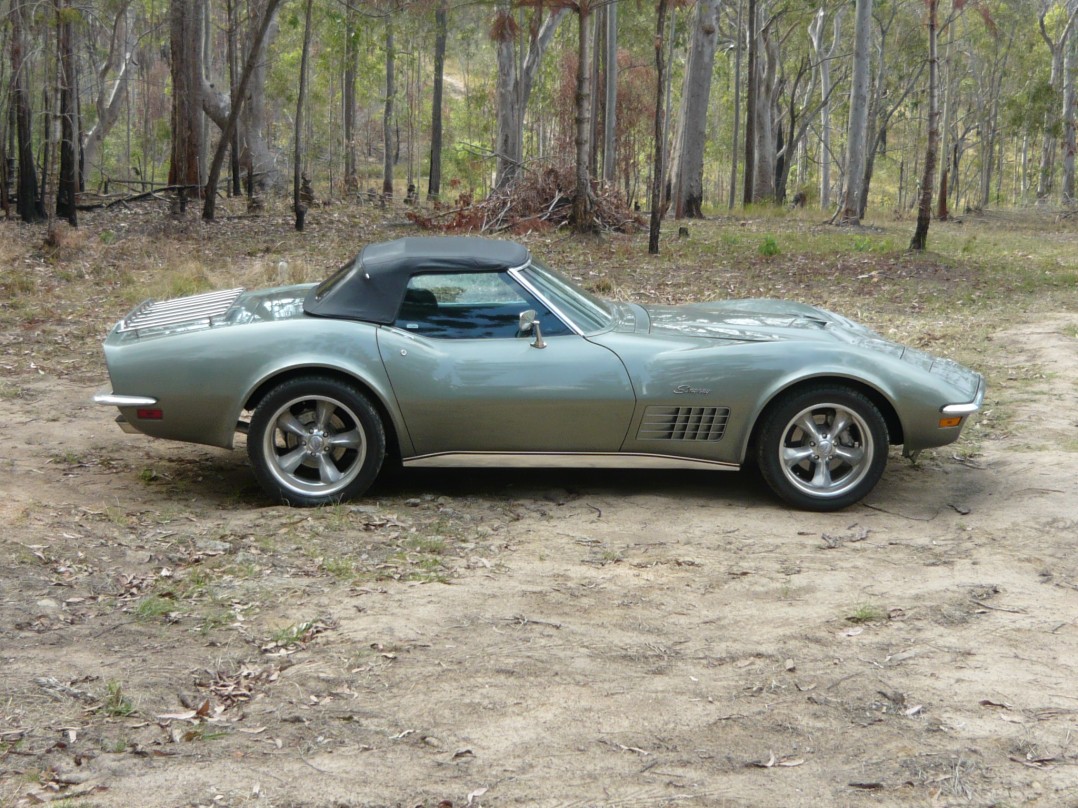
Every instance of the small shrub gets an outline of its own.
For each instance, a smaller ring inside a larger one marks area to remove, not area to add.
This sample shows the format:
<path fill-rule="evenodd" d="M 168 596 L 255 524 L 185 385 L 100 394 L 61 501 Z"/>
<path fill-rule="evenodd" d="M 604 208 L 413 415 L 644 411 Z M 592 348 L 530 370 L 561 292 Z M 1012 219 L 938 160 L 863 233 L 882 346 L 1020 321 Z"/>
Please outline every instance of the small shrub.
<path fill-rule="evenodd" d="M 781 253 L 776 240 L 773 236 L 769 235 L 765 237 L 758 250 L 760 254 L 765 257 L 772 257 Z"/>

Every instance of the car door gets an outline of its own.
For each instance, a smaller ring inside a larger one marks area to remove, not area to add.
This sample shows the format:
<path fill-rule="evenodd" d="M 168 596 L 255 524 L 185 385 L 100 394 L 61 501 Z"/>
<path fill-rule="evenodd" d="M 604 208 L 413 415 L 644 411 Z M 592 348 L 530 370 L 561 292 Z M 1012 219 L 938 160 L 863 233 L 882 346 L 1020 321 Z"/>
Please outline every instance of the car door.
<path fill-rule="evenodd" d="M 457 452 L 616 452 L 622 445 L 636 402 L 624 365 L 613 352 L 575 333 L 504 272 L 422 274 L 413 278 L 397 321 L 379 330 L 379 348 L 416 455 Z M 534 337 L 517 333 L 520 312 L 535 308 L 547 347 L 533 347 Z"/>

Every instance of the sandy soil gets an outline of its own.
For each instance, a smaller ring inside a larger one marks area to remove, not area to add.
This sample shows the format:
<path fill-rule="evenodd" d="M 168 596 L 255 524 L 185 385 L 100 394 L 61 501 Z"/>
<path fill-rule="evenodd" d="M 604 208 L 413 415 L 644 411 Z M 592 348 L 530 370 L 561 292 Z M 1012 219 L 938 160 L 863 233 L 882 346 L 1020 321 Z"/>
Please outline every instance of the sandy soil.
<path fill-rule="evenodd" d="M 124 435 L 88 399 L 99 383 L 92 373 L 36 373 L 13 361 L 0 422 L 0 525 L 0 805 L 23 805 L 64 798 L 79 806 L 563 806 L 1078 805 L 1078 368 L 1073 314 L 995 334 L 984 354 L 1007 378 L 992 388 L 983 423 L 965 442 L 910 464 L 895 454 L 882 483 L 865 504 L 831 516 L 794 512 L 776 503 L 750 475 L 586 472 L 403 474 L 358 503 L 312 512 L 271 506 L 258 491 L 241 451 L 230 453 Z"/>

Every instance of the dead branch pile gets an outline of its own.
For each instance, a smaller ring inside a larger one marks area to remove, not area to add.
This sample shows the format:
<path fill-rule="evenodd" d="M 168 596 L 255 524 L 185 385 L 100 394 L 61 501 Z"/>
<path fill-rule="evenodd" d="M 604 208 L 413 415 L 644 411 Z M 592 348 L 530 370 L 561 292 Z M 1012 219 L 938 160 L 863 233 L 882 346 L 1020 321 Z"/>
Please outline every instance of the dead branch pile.
<path fill-rule="evenodd" d="M 550 167 L 537 171 L 527 171 L 518 179 L 494 191 L 478 203 L 470 193 L 461 194 L 453 206 L 436 206 L 433 212 L 422 210 L 409 211 L 406 216 L 422 228 L 450 232 L 472 232 L 489 233 L 507 231 L 517 233 L 558 228 L 569 224 L 575 193 L 575 179 L 572 167 Z M 592 192 L 594 199 L 593 213 L 596 230 L 631 232 L 644 227 L 644 220 L 630 209 L 616 191 L 604 189 L 593 183 Z"/>

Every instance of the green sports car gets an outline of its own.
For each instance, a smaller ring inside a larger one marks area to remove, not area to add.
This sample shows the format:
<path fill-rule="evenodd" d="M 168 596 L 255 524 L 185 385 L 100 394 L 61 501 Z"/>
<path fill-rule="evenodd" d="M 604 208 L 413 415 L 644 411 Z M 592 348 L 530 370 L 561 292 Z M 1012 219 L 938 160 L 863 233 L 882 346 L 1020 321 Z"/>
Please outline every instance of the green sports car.
<path fill-rule="evenodd" d="M 151 436 L 231 448 L 237 432 L 246 433 L 249 457 L 260 484 L 273 499 L 297 506 L 323 505 L 359 496 L 371 485 L 388 457 L 407 466 L 563 466 L 734 469 L 754 463 L 775 493 L 795 507 L 824 511 L 848 507 L 869 493 L 883 474 L 890 444 L 903 445 L 906 455 L 953 442 L 985 396 L 983 377 L 955 363 L 889 341 L 843 317 L 806 305 L 769 299 L 670 306 L 647 306 L 599 299 L 548 267 L 517 243 L 476 238 L 408 238 L 371 245 L 322 283 L 249 291 L 234 289 L 141 304 L 115 326 L 103 344 L 112 386 L 94 401 L 119 408 L 119 425 Z"/>

